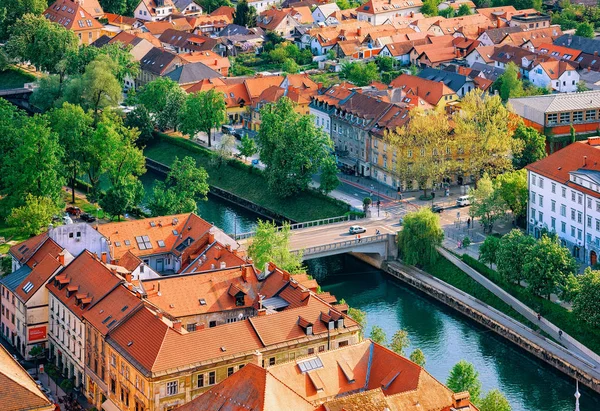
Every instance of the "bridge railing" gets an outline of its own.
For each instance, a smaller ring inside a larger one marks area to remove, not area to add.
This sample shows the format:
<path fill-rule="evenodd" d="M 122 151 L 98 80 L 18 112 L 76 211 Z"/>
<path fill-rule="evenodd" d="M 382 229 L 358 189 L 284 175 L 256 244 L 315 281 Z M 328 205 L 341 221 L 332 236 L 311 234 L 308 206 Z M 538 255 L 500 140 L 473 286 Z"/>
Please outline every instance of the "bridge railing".
<path fill-rule="evenodd" d="M 345 216 L 340 216 L 305 222 L 292 224 L 290 226 L 290 230 L 296 230 L 304 228 L 314 227 L 319 226 L 332 224 L 349 221 L 352 219 L 350 215 L 343 215 Z M 240 240 L 250 238 L 256 235 L 256 231 L 242 233 L 234 235 L 230 235 L 236 240 Z M 278 231 L 284 227 L 280 227 L 276 227 Z"/>
<path fill-rule="evenodd" d="M 300 253 L 304 256 L 340 249 L 350 248 L 371 243 L 381 242 L 388 241 L 389 236 L 393 236 L 393 234 L 379 234 L 374 236 L 362 237 L 359 239 L 346 240 L 344 241 L 306 248 L 302 250 L 296 250 L 291 252 L 296 254 Z"/>

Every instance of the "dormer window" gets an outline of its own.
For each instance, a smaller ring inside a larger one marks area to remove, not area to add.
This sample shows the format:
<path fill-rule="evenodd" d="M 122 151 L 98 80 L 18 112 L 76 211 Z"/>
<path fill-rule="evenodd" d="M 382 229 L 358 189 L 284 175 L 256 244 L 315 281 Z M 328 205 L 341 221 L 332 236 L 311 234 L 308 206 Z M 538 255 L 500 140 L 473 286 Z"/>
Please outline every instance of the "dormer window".
<path fill-rule="evenodd" d="M 337 328 L 340 329 L 344 328 L 344 319 L 342 316 L 341 318 L 337 320 Z"/>
<path fill-rule="evenodd" d="M 313 335 L 313 327 L 314 326 L 310 325 L 306 327 L 306 335 Z"/>
<path fill-rule="evenodd" d="M 240 293 L 237 295 L 236 296 L 236 306 L 244 306 L 245 304 L 244 298 L 244 294 Z"/>

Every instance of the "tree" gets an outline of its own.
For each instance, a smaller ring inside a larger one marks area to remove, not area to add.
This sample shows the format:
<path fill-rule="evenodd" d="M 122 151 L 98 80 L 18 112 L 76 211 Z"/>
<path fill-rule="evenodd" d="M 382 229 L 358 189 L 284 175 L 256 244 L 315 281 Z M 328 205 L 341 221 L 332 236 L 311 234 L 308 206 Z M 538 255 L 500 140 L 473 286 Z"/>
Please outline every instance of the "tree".
<path fill-rule="evenodd" d="M 320 185 L 319 188 L 326 194 L 334 190 L 339 185 L 340 181 L 338 177 L 338 173 L 339 171 L 333 156 L 330 156 L 324 160 L 321 169 L 321 173 L 319 177 L 320 181 Z"/>
<path fill-rule="evenodd" d="M 385 345 L 387 338 L 385 332 L 380 326 L 374 325 L 369 336 L 370 339 L 374 342 L 381 345 Z"/>
<path fill-rule="evenodd" d="M 7 219 L 7 223 L 11 226 L 15 227 L 22 234 L 29 236 L 40 234 L 51 223 L 53 216 L 60 212 L 60 208 L 54 203 L 53 199 L 46 197 L 38 197 L 28 194 L 25 200 L 25 205 L 17 208 L 13 208 Z"/>
<path fill-rule="evenodd" d="M 39 16 L 45 11 L 48 6 L 47 0 L 3 0 L 0 6 L 0 39 L 5 41 L 9 37 L 11 26 L 26 14 L 30 14 Z"/>
<path fill-rule="evenodd" d="M 290 227 L 287 223 L 278 228 L 273 222 L 259 220 L 256 230 L 256 235 L 254 236 L 248 249 L 248 253 L 257 267 L 265 267 L 265 264 L 272 262 L 278 267 L 292 274 L 296 274 L 302 272 L 302 264 L 301 253 L 292 253 L 289 251 L 290 231 Z"/>
<path fill-rule="evenodd" d="M 488 392 L 481 400 L 478 407 L 480 411 L 511 411 L 511 407 L 510 404 L 504 395 L 497 389 L 493 389 Z"/>
<path fill-rule="evenodd" d="M 470 15 L 472 14 L 471 9 L 469 5 L 465 3 L 464 3 L 460 5 L 457 12 L 457 16 L 463 16 Z"/>
<path fill-rule="evenodd" d="M 187 95 L 185 91 L 179 87 L 168 90 L 166 98 L 165 105 L 162 110 L 158 112 L 155 116 L 157 127 L 162 131 L 172 129 L 176 131 L 179 124 L 178 114 L 186 102 Z"/>
<path fill-rule="evenodd" d="M 583 23 L 578 24 L 576 30 L 575 35 L 584 37 L 589 38 L 594 38 L 595 34 L 595 32 L 594 28 L 591 23 L 585 22 L 581 22 Z"/>
<path fill-rule="evenodd" d="M 139 103 L 145 106 L 150 113 L 157 115 L 164 110 L 167 102 L 167 97 L 171 91 L 181 88 L 178 83 L 167 77 L 160 77 L 148 83 L 140 89 L 137 95 Z"/>
<path fill-rule="evenodd" d="M 377 56 L 375 62 L 378 67 L 380 71 L 385 71 L 383 72 L 395 70 L 394 69 L 397 62 L 394 58 L 386 56 Z"/>
<path fill-rule="evenodd" d="M 509 98 L 524 96 L 523 82 L 519 78 L 519 67 L 514 62 L 509 62 L 506 67 L 504 73 L 499 76 L 494 85 L 494 88 L 500 92 L 500 96 L 503 101 L 508 101 Z"/>
<path fill-rule="evenodd" d="M 438 12 L 437 5 L 438 7 L 438 1 L 436 0 L 425 0 L 422 5 L 421 9 L 420 10 L 423 14 L 431 17 L 436 16 L 437 16 Z"/>
<path fill-rule="evenodd" d="M 229 134 L 224 134 L 221 138 L 221 140 L 217 146 L 216 152 L 217 166 L 218 168 L 224 163 L 231 159 L 233 155 L 233 151 L 236 144 L 235 137 Z"/>
<path fill-rule="evenodd" d="M 141 105 L 137 105 L 130 113 L 128 113 L 125 119 L 125 126 L 132 129 L 136 129 L 139 133 L 139 136 L 135 143 L 138 147 L 142 148 L 153 139 L 153 133 L 154 129 L 152 125 L 152 121 L 149 113 L 145 106 Z"/>
<path fill-rule="evenodd" d="M 442 109 L 426 111 L 416 108 L 410 111 L 410 120 L 405 126 L 398 128 L 394 131 L 386 131 L 384 139 L 398 153 L 397 159 L 396 173 L 401 180 L 407 182 L 415 181 L 426 197 L 428 189 L 435 183 L 439 182 L 445 177 L 452 166 L 446 159 L 445 153 L 452 143 L 451 129 L 447 115 Z"/>
<path fill-rule="evenodd" d="M 100 205 L 106 213 L 113 217 L 117 217 L 119 222 L 121 216 L 138 204 L 143 199 L 144 193 L 144 187 L 137 177 L 133 176 L 129 176 L 128 178 L 121 180 L 118 184 L 110 187 L 100 201 Z"/>
<path fill-rule="evenodd" d="M 226 113 L 226 106 L 223 95 L 214 89 L 203 92 L 197 92 L 188 95 L 182 109 L 179 114 L 179 120 L 182 133 L 189 135 L 192 139 L 198 132 L 206 132 L 208 139 L 208 146 L 211 147 L 212 133 L 212 128 L 217 128 L 226 122 L 227 118 Z"/>
<path fill-rule="evenodd" d="M 484 263 L 489 264 L 490 267 L 497 262 L 497 257 L 498 251 L 500 247 L 500 238 L 493 236 L 487 236 L 483 243 L 479 249 L 479 260 Z"/>
<path fill-rule="evenodd" d="M 254 27 L 256 24 L 256 10 L 253 6 L 249 6 L 247 0 L 242 0 L 237 3 L 236 10 L 233 23 L 243 27 Z"/>
<path fill-rule="evenodd" d="M 5 256 L 0 258 L 0 271 L 3 275 L 10 274 L 12 271 L 12 257 L 9 255 L 5 255 Z"/>
<path fill-rule="evenodd" d="M 249 157 L 251 157 L 258 152 L 258 147 L 254 139 L 249 137 L 248 135 L 244 135 L 242 138 L 238 147 L 240 153 L 244 158 L 246 162 Z"/>
<path fill-rule="evenodd" d="M 425 367 L 426 360 L 425 356 L 421 349 L 416 348 L 411 354 L 410 353 L 409 359 L 413 362 L 421 367 Z"/>
<path fill-rule="evenodd" d="M 527 174 L 525 169 L 521 169 L 513 172 L 507 172 L 496 177 L 494 181 L 494 191 L 504 202 L 513 213 L 513 217 L 517 220 L 524 218 L 526 215 L 528 197 Z"/>
<path fill-rule="evenodd" d="M 135 130 L 130 129 L 124 126 L 119 120 L 113 126 L 115 140 L 111 142 L 113 144 L 108 147 L 109 152 L 109 156 L 106 157 L 103 165 L 103 169 L 111 183 L 115 187 L 120 185 L 131 176 L 139 176 L 145 173 L 145 159 L 142 150 L 135 145 L 135 141 L 138 139 L 139 133 Z"/>
<path fill-rule="evenodd" d="M 533 128 L 521 124 L 515 131 L 513 137 L 519 143 L 520 147 L 518 151 L 514 153 L 512 162 L 515 169 L 520 169 L 528 165 L 546 157 L 546 137 Z"/>
<path fill-rule="evenodd" d="M 389 348 L 396 353 L 402 356 L 406 356 L 404 350 L 410 346 L 410 342 L 408 334 L 405 330 L 399 329 L 401 330 L 396 331 L 392 337 L 391 341 L 389 345 Z"/>
<path fill-rule="evenodd" d="M 590 90 L 585 81 L 581 80 L 577 83 L 577 92 L 583 92 L 588 91 Z"/>
<path fill-rule="evenodd" d="M 356 308 L 350 307 L 343 298 L 337 302 L 340 305 L 344 305 L 348 306 L 348 316 L 358 323 L 361 329 L 360 333 L 362 338 L 363 331 L 366 327 L 367 322 L 366 321 L 366 312 Z"/>
<path fill-rule="evenodd" d="M 475 370 L 474 365 L 464 360 L 461 360 L 452 368 L 446 384 L 448 388 L 457 393 L 467 391 L 470 393 L 472 403 L 473 402 L 477 402 L 481 393 L 482 385 L 479 379 L 479 373 Z"/>
<path fill-rule="evenodd" d="M 452 7 L 448 7 L 448 8 L 440 10 L 438 10 L 438 15 L 444 17 L 448 19 L 453 18 L 456 16 L 456 12 L 455 11 Z"/>
<path fill-rule="evenodd" d="M 584 275 L 579 278 L 580 286 L 580 290 L 573 303 L 573 311 L 578 320 L 591 326 L 596 328 L 600 327 L 600 271 L 593 270 L 588 267 L 585 271 Z"/>
<path fill-rule="evenodd" d="M 568 278 L 570 274 L 575 274 L 577 269 L 577 264 L 567 248 L 560 245 L 557 239 L 544 235 L 535 244 L 527 255 L 526 259 L 523 266 L 523 273 L 528 284 L 527 287 L 533 294 L 540 296 L 545 296 L 549 299 L 551 294 L 561 292 L 566 289 Z"/>
<path fill-rule="evenodd" d="M 571 144 L 576 142 L 576 131 L 572 124 L 570 126 L 570 142 Z"/>
<path fill-rule="evenodd" d="M 342 64 L 341 77 L 360 87 L 368 85 L 374 81 L 380 80 L 380 75 L 377 66 L 374 62 L 365 63 L 361 61 L 356 61 L 354 62 L 347 62 Z"/>
<path fill-rule="evenodd" d="M 197 205 L 196 200 L 199 196 L 202 200 L 206 200 L 209 189 L 208 180 L 208 174 L 204 168 L 197 166 L 196 162 L 193 158 L 189 156 L 180 161 L 177 157 L 171 166 L 171 170 L 168 174 L 165 182 L 158 181 L 153 188 L 153 194 L 148 206 L 154 216 L 166 215 L 197 211 Z"/>
<path fill-rule="evenodd" d="M 330 154 L 333 144 L 329 136 L 320 128 L 316 126 L 311 116 L 298 114 L 294 110 L 294 104 L 288 97 L 283 97 L 273 104 L 266 105 L 260 110 L 261 120 L 261 126 L 257 139 L 261 161 L 266 165 L 265 174 L 269 189 L 280 197 L 288 197 L 294 194 L 307 189 L 313 175 L 318 171 Z"/>
<path fill-rule="evenodd" d="M 484 228 L 484 232 L 491 234 L 493 230 L 494 223 L 505 215 L 506 211 L 506 203 L 494 186 L 492 181 L 488 175 L 486 173 L 479 181 L 477 187 L 468 191 L 471 198 L 471 207 L 469 211 L 470 216 L 474 219 L 478 217 Z"/>
<path fill-rule="evenodd" d="M 369 197 L 365 197 L 363 200 L 363 209 L 364 213 L 368 213 L 367 212 L 372 203 L 372 199 Z"/>
<path fill-rule="evenodd" d="M 231 7 L 232 5 L 230 1 L 228 0 L 201 0 L 199 4 L 201 5 L 203 11 L 208 14 L 212 12 L 218 8 L 222 6 L 226 6 Z"/>
<path fill-rule="evenodd" d="M 63 83 L 58 75 L 42 75 L 37 81 L 37 86 L 31 96 L 29 101 L 31 105 L 38 108 L 43 112 L 44 112 L 55 106 L 56 103 L 62 95 L 63 89 Z"/>
<path fill-rule="evenodd" d="M 68 411 L 84 411 L 84 408 L 78 403 L 76 395 L 72 392 L 68 392 L 68 393 L 58 399 L 58 400 L 61 405 L 61 410 Z M 66 391 L 70 391 L 68 389 L 64 389 L 61 383 L 61 387 Z M 62 381 L 71 382 L 67 379 Z M 72 386 L 72 382 L 70 385 Z"/>
<path fill-rule="evenodd" d="M 286 58 L 283 62 L 282 67 L 282 71 L 283 71 L 288 74 L 295 74 L 299 72 L 300 70 L 298 65 L 294 60 L 290 58 Z"/>
<path fill-rule="evenodd" d="M 427 207 L 423 207 L 417 211 L 409 213 L 405 215 L 403 223 L 403 230 L 398 233 L 398 242 L 403 261 L 407 264 L 412 265 L 419 265 L 423 266 L 435 263 L 438 256 L 437 247 L 441 245 L 444 235 L 443 231 L 440 225 L 439 215 L 434 213 Z"/>
<path fill-rule="evenodd" d="M 519 229 L 513 229 L 501 238 L 499 248 L 496 255 L 497 272 L 508 282 L 513 282 L 517 284 L 524 279 L 523 267 L 535 243 L 535 239 L 528 235 L 524 235 Z"/>
<path fill-rule="evenodd" d="M 12 25 L 10 31 L 10 36 L 6 44 L 6 51 L 9 56 L 21 62 L 29 62 L 35 66 L 40 70 L 51 72 L 55 72 L 58 66 L 59 62 L 63 61 L 68 54 L 72 52 L 76 52 L 78 45 L 78 40 L 73 31 L 67 29 L 56 23 L 51 22 L 43 16 L 38 16 L 31 14 L 25 14 Z"/>

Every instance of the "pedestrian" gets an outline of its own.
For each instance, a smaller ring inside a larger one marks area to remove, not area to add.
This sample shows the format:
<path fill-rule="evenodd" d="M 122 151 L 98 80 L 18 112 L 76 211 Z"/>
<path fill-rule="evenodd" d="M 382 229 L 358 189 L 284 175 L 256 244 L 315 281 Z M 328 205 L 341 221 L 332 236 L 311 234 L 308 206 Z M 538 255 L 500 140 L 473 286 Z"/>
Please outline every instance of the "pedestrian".
<path fill-rule="evenodd" d="M 538 312 L 537 317 L 538 321 L 542 320 L 541 319 L 541 314 L 539 313 Z"/>
<path fill-rule="evenodd" d="M 471 222 L 471 218 L 469 217 L 467 221 L 467 226 L 469 230 L 470 228 Z"/>
<path fill-rule="evenodd" d="M 459 241 L 458 244 L 458 248 L 461 249 L 462 247 L 462 241 Z"/>
<path fill-rule="evenodd" d="M 563 338 L 562 337 L 563 331 L 561 330 L 558 331 L 559 339 Z"/>
<path fill-rule="evenodd" d="M 358 241 L 360 244 L 361 240 L 361 237 L 359 233 L 358 237 Z"/>
<path fill-rule="evenodd" d="M 378 228 L 376 231 L 376 235 L 379 235 L 380 234 L 380 230 Z"/>

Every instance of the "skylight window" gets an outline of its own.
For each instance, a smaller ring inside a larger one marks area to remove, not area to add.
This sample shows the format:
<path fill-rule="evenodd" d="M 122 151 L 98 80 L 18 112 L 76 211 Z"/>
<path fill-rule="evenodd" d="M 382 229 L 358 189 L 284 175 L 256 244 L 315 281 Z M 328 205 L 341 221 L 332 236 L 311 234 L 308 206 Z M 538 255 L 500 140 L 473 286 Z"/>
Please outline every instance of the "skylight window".
<path fill-rule="evenodd" d="M 300 362 L 297 364 L 301 372 L 304 373 L 317 369 L 322 368 L 324 367 L 322 362 L 320 358 L 316 357 L 311 359 Z"/>
<path fill-rule="evenodd" d="M 23 286 L 23 290 L 26 294 L 27 293 L 32 290 L 34 286 L 32 282 L 30 281 L 29 280 L 25 286 Z"/>
<path fill-rule="evenodd" d="M 165 246 L 165 242 L 162 240 L 158 240 L 157 242 L 159 247 L 164 248 Z"/>
<path fill-rule="evenodd" d="M 120 247 L 121 245 L 122 244 L 118 241 L 116 241 L 115 244 L 116 247 Z"/>
<path fill-rule="evenodd" d="M 131 244 L 129 240 L 124 240 L 124 242 L 125 246 L 129 246 Z"/>
<path fill-rule="evenodd" d="M 141 250 L 151 249 L 153 248 L 150 241 L 149 237 L 147 235 L 143 236 L 137 236 L 135 237 L 137 242 L 138 248 Z"/>

